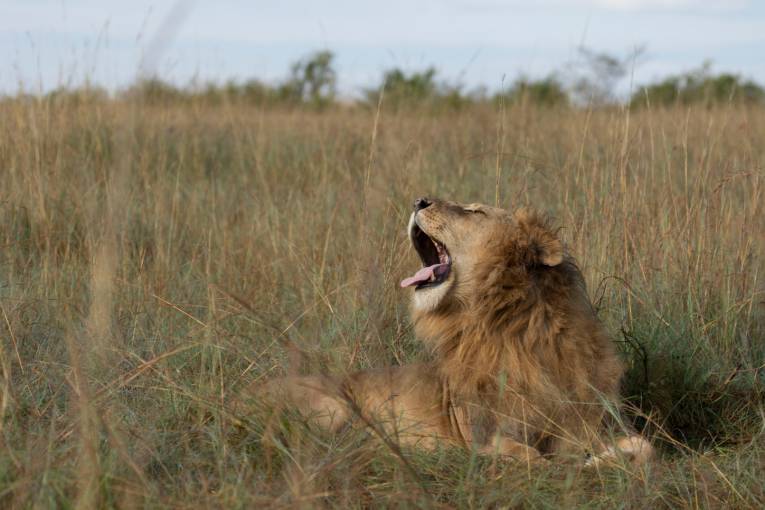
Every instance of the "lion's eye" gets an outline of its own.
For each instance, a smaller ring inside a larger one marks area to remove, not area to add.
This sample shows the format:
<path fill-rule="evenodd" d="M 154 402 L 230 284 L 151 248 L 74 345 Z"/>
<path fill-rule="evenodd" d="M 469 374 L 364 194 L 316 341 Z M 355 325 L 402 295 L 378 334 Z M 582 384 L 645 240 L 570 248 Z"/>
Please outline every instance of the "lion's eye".
<path fill-rule="evenodd" d="M 487 214 L 482 210 L 478 209 L 464 208 L 465 212 L 471 213 L 475 213 L 485 215 Z"/>

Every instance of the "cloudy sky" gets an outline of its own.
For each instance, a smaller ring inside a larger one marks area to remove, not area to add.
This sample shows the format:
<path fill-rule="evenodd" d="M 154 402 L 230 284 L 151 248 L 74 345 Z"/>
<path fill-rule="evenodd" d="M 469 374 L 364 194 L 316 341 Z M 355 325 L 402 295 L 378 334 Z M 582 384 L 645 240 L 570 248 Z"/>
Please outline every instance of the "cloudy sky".
<path fill-rule="evenodd" d="M 432 65 L 439 69 L 439 76 L 471 88 L 481 85 L 494 89 L 522 74 L 539 78 L 574 61 L 579 45 L 623 57 L 638 47 L 646 48 L 633 70 L 636 84 L 700 66 L 704 60 L 712 60 L 714 71 L 731 71 L 765 84 L 765 1 L 757 0 L 387 0 L 381 3 L 362 0 L 223 0 L 219 1 L 73 0 L 2 0 L 0 22 L 0 92 L 47 90 L 63 84 L 80 84 L 85 78 L 113 90 L 133 81 L 141 68 L 182 85 L 195 77 L 198 81 L 257 78 L 275 82 L 287 75 L 289 64 L 311 50 L 328 49 L 336 53 L 341 93 L 355 95 L 362 87 L 379 83 L 383 70 L 396 66 L 412 72 Z"/>

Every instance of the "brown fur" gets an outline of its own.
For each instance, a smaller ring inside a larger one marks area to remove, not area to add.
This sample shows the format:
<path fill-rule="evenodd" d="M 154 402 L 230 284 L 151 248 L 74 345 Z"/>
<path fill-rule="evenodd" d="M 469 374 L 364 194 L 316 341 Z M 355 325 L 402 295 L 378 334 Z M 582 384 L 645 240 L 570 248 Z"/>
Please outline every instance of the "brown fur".
<path fill-rule="evenodd" d="M 289 378 L 270 383 L 268 393 L 289 401 L 333 431 L 357 417 L 368 424 L 380 423 L 402 443 L 432 446 L 439 439 L 471 446 L 484 452 L 532 458 L 540 455 L 602 453 L 598 461 L 622 453 L 640 463 L 650 457 L 650 445 L 639 436 L 629 435 L 609 447 L 604 435 L 609 415 L 617 408 L 619 383 L 623 369 L 613 345 L 592 308 L 581 273 L 546 220 L 532 211 L 521 209 L 512 214 L 501 209 L 433 200 L 432 205 L 415 213 L 411 221 L 427 235 L 445 245 L 453 261 L 448 279 L 433 289 L 415 289 L 412 311 L 417 336 L 433 351 L 432 363 L 361 372 L 337 379 L 315 377 Z"/>

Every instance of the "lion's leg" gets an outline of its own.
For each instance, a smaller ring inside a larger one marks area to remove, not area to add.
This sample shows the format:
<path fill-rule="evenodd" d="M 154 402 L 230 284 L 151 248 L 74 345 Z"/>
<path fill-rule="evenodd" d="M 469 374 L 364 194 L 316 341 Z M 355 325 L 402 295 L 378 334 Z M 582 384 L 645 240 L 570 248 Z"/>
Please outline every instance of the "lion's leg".
<path fill-rule="evenodd" d="M 356 412 L 360 413 L 362 421 L 387 435 L 403 446 L 411 446 L 427 449 L 434 449 L 444 440 L 453 440 L 450 434 L 448 418 L 443 411 L 442 387 L 432 365 L 422 364 L 415 364 L 358 372 L 345 379 L 355 399 Z"/>
<path fill-rule="evenodd" d="M 401 444 L 435 447 L 439 437 L 448 437 L 448 422 L 442 414 L 439 380 L 435 377 L 431 367 L 424 365 L 410 365 L 376 370 L 360 371 L 343 378 L 320 376 L 289 377 L 270 380 L 255 391 L 275 408 L 292 407 L 321 426 L 334 433 L 350 421 L 359 419 L 368 425 L 380 425 L 385 432 L 394 435 Z"/>
<path fill-rule="evenodd" d="M 538 449 L 513 439 L 507 434 L 503 434 L 500 426 L 498 431 L 496 417 L 481 406 L 455 406 L 451 408 L 456 428 L 468 447 L 474 447 L 478 453 L 484 455 L 510 457 L 528 462 L 531 461 L 545 459 Z"/>
<path fill-rule="evenodd" d="M 586 464 L 588 466 L 599 466 L 607 462 L 612 462 L 620 458 L 625 459 L 635 466 L 639 466 L 645 464 L 650 461 L 654 454 L 653 448 L 646 439 L 638 435 L 631 435 L 617 438 L 613 444 L 605 448 L 603 451 L 589 459 Z"/>
<path fill-rule="evenodd" d="M 487 444 L 479 448 L 478 452 L 484 455 L 498 455 L 508 457 L 512 457 L 516 459 L 528 462 L 545 459 L 537 449 L 503 436 L 495 435 L 493 439 Z"/>
<path fill-rule="evenodd" d="M 339 385 L 336 381 L 328 377 L 316 376 L 304 376 L 302 377 L 288 377 L 271 380 L 262 387 L 259 392 L 275 407 L 286 405 L 296 408 L 299 412 L 312 420 L 323 428 L 333 432 L 338 430 L 348 422 L 351 414 L 346 403 L 341 396 Z"/>

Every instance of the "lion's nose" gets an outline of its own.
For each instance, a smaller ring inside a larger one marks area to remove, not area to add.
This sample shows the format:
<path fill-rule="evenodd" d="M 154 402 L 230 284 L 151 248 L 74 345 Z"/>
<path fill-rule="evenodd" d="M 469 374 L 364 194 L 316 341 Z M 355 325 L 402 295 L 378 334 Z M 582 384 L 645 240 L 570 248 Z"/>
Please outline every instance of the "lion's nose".
<path fill-rule="evenodd" d="M 414 200 L 414 208 L 415 212 L 419 211 L 428 207 L 433 203 L 425 197 L 421 197 Z"/>

